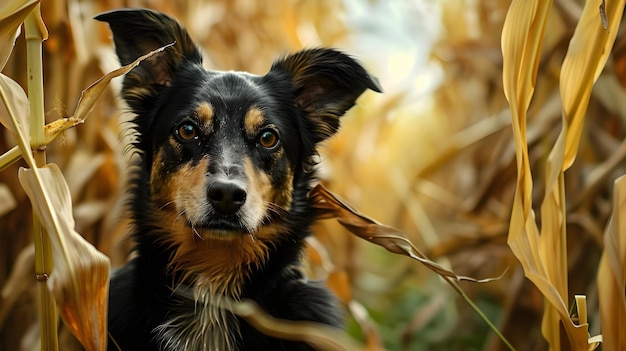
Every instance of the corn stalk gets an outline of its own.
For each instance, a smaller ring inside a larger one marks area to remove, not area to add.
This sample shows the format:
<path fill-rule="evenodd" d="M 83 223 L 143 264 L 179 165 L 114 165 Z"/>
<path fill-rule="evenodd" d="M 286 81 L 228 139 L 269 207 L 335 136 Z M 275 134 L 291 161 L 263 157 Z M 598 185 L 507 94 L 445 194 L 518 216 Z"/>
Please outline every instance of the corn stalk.
<path fill-rule="evenodd" d="M 39 3 L 25 19 L 24 25 L 27 50 L 28 91 L 30 106 L 30 139 L 36 166 L 41 167 L 45 166 L 46 160 L 45 144 L 43 144 L 45 119 L 44 112 L 42 43 L 49 36 L 41 15 Z M 35 250 L 35 269 L 39 298 L 39 313 L 40 317 L 41 345 L 41 350 L 58 350 L 57 312 L 53 296 L 46 283 L 53 270 L 52 250 L 49 235 L 41 225 L 38 217 L 33 211 L 33 239 Z"/>
<path fill-rule="evenodd" d="M 0 122 L 13 133 L 18 145 L 0 157 L 0 169 L 5 169 L 9 164 L 23 156 L 30 169 L 19 169 L 19 180 L 30 200 L 33 208 L 35 259 L 35 271 L 38 284 L 41 346 L 41 350 L 59 350 L 57 326 L 58 322 L 57 305 L 66 326 L 88 351 L 106 350 L 107 334 L 106 324 L 110 262 L 106 256 L 98 251 L 75 231 L 70 191 L 62 173 L 56 165 L 46 163 L 45 150 L 47 145 L 65 130 L 84 122 L 98 100 L 113 78 L 127 73 L 142 60 L 168 47 L 160 48 L 141 57 L 132 63 L 107 74 L 83 91 L 73 116 L 45 124 L 44 111 L 42 57 L 42 41 L 46 39 L 47 33 L 36 1 L 14 1 L 7 7 L 0 7 L 0 62 L 4 65 L 14 43 L 20 23 L 24 20 L 28 61 L 28 98 L 18 83 L 0 73 Z"/>

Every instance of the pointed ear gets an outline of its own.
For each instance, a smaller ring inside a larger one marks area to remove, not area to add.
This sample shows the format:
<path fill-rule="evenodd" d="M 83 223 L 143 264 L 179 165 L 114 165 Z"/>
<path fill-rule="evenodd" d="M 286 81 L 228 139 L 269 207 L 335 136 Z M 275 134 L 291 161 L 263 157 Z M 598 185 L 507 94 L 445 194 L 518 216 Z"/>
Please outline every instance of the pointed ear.
<path fill-rule="evenodd" d="M 295 104 L 306 114 L 311 126 L 315 144 L 333 135 L 339 129 L 339 118 L 354 105 L 357 98 L 368 88 L 377 92 L 383 92 L 377 79 L 371 76 L 367 72 L 360 64 L 350 57 L 336 50 L 325 48 L 305 50 L 275 61 L 269 73 L 286 74 L 295 86 L 296 92 Z"/>
<path fill-rule="evenodd" d="M 157 93 L 163 87 L 169 85 L 179 65 L 184 62 L 202 64 L 202 57 L 200 52 L 185 29 L 174 19 L 162 13 L 145 9 L 123 9 L 103 13 L 95 17 L 96 20 L 107 22 L 112 30 L 116 52 L 122 65 L 130 64 L 138 57 L 158 48 L 174 42 L 175 44 L 162 52 L 143 61 L 125 77 L 122 94 L 133 110 L 138 108 Z"/>

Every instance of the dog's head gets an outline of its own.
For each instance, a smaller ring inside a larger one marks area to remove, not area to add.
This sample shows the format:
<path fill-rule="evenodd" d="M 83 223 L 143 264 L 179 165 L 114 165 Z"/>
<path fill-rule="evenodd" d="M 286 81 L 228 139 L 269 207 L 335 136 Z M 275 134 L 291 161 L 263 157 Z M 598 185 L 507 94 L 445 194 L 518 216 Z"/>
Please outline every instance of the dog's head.
<path fill-rule="evenodd" d="M 339 119 L 367 88 L 380 92 L 379 84 L 353 58 L 332 49 L 316 49 L 306 50 L 276 60 L 267 74 L 260 76 L 238 72 L 211 71 L 203 68 L 201 54 L 183 27 L 166 15 L 148 10 L 120 10 L 99 15 L 96 19 L 110 23 L 117 53 L 122 64 L 127 64 L 149 51 L 174 42 L 172 47 L 142 62 L 125 77 L 121 94 L 134 113 L 138 140 L 136 145 L 142 154 L 148 174 L 151 200 L 166 216 L 171 216 L 172 226 L 188 228 L 184 233 L 208 239 L 230 240 L 251 233 L 261 239 L 277 230 L 267 230 L 291 208 L 295 179 L 306 173 L 317 144 L 335 133 L 339 126 Z"/>

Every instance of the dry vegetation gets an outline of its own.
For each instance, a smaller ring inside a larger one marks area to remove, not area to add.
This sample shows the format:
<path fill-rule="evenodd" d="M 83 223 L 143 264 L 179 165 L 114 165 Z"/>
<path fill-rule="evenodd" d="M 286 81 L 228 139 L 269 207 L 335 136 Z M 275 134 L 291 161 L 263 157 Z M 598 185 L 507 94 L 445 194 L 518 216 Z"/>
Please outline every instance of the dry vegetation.
<path fill-rule="evenodd" d="M 305 47 L 323 45 L 339 47 L 356 55 L 381 81 L 386 94 L 366 93 L 344 120 L 341 132 L 322 149 L 323 184 L 369 217 L 401 229 L 424 254 L 461 275 L 480 278 L 504 276 L 490 283 L 463 282 L 459 284 L 517 350 L 543 350 L 549 347 L 541 331 L 545 292 L 526 278 L 522 266 L 507 244 L 516 190 L 518 169 L 515 139 L 503 79 L 502 32 L 510 1 L 431 1 L 237 0 L 145 1 L 99 0 L 42 1 L 42 14 L 51 36 L 44 44 L 45 109 L 47 122 L 73 114 L 82 89 L 116 66 L 108 27 L 91 19 L 98 12 L 119 7 L 151 7 L 180 18 L 205 51 L 206 67 L 263 73 L 278 55 Z M 312 276 L 326 279 L 346 305 L 350 318 L 347 332 L 370 350 L 500 350 L 506 347 L 458 294 L 424 266 L 353 236 L 333 220 L 324 220 L 317 226 L 308 261 Z M 605 245 L 605 230 L 612 212 L 626 211 L 622 198 L 613 196 L 614 181 L 626 172 L 626 107 L 626 36 L 621 27 L 605 67 L 591 94 L 576 159 L 562 178 L 559 232 L 567 235 L 561 253 L 544 249 L 542 260 L 564 262 L 559 280 L 566 280 L 563 302 L 567 311 L 575 311 L 574 295 L 587 295 L 589 334 L 596 335 L 612 316 L 601 316 L 599 300 L 608 299 L 610 268 L 618 272 L 625 269 L 624 228 L 616 215 L 607 236 L 614 253 L 599 275 L 598 270 Z M 48 162 L 59 164 L 71 191 L 77 231 L 109 257 L 114 267 L 124 263 L 130 247 L 125 239 L 127 222 L 123 208 L 127 153 L 123 122 L 129 118 L 116 95 L 119 81 L 115 81 L 84 124 L 67 131 L 47 148 Z M 22 161 L 0 172 L 0 350 L 37 350 L 39 337 L 36 284 L 33 278 L 32 222 L 30 203 L 17 178 Z M 540 208 L 546 192 L 547 160 L 562 127 L 561 67 L 585 3 L 577 0 L 555 0 L 547 12 L 545 36 L 538 60 L 536 84 L 527 117 L 527 163 L 532 173 L 534 188 L 526 188 L 526 215 L 533 206 L 540 227 L 548 222 Z M 26 87 L 26 49 L 22 35 L 2 72 Z M 617 273 L 616 294 L 610 297 L 615 327 L 626 314 L 623 273 Z M 0 134 L 0 154 L 17 144 L 4 128 Z M 76 346 L 68 332 L 61 328 L 60 345 L 64 351 Z"/>

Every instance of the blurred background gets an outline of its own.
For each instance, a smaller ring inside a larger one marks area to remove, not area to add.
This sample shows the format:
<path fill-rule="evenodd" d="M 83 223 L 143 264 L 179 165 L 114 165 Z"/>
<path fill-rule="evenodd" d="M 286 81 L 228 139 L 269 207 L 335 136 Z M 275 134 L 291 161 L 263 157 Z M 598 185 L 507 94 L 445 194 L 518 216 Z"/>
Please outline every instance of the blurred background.
<path fill-rule="evenodd" d="M 505 242 L 515 186 L 515 158 L 508 106 L 502 91 L 500 35 L 509 0 L 201 0 L 179 1 L 157 0 L 43 0 L 42 13 L 51 36 L 44 44 L 45 101 L 48 122 L 72 114 L 82 89 L 118 65 L 107 26 L 92 19 L 99 12 L 122 7 L 145 7 L 160 10 L 178 18 L 204 50 L 206 68 L 265 73 L 277 56 L 307 47 L 332 46 L 352 54 L 379 78 L 385 93 L 366 92 L 342 121 L 342 130 L 320 150 L 322 183 L 365 215 L 402 230 L 429 258 L 453 269 L 456 273 L 480 279 L 505 275 L 499 280 L 483 284 L 462 282 L 463 289 L 518 350 L 546 350 L 540 331 L 542 296 L 524 277 L 522 269 Z M 408 257 L 395 255 L 353 236 L 333 220 L 319 222 L 309 253 L 308 267 L 312 277 L 326 279 L 347 307 L 347 332 L 370 350 L 503 350 L 503 345 L 483 321 L 441 278 Z M 624 152 L 617 152 L 625 135 L 626 40 L 620 31 L 613 53 L 593 92 L 577 161 L 566 174 L 568 209 L 569 293 L 587 295 L 591 335 L 599 334 L 595 274 L 602 247 L 602 233 L 611 210 L 612 180 L 625 173 Z M 48 148 L 48 161 L 57 163 L 64 172 L 73 197 L 77 231 L 110 257 L 115 267 L 125 263 L 130 245 L 125 237 L 128 221 L 123 207 L 128 157 L 124 122 L 131 118 L 118 98 L 120 79 L 116 79 L 85 124 L 70 130 Z M 17 164 L 0 174 L 0 350 L 38 350 L 38 328 L 32 262 L 30 205 L 17 180 Z M 561 108 L 558 92 L 559 69 L 582 8 L 583 0 L 555 0 L 548 24 L 535 97 L 531 105 L 528 136 L 534 174 L 541 175 L 543 162 L 560 129 Z M 25 41 L 21 37 L 3 72 L 26 87 Z M 16 145 L 8 132 L 0 132 L 0 154 Z M 77 344 L 62 330 L 61 350 L 72 350 Z M 536 197 L 542 197 L 542 186 L 536 186 Z"/>

